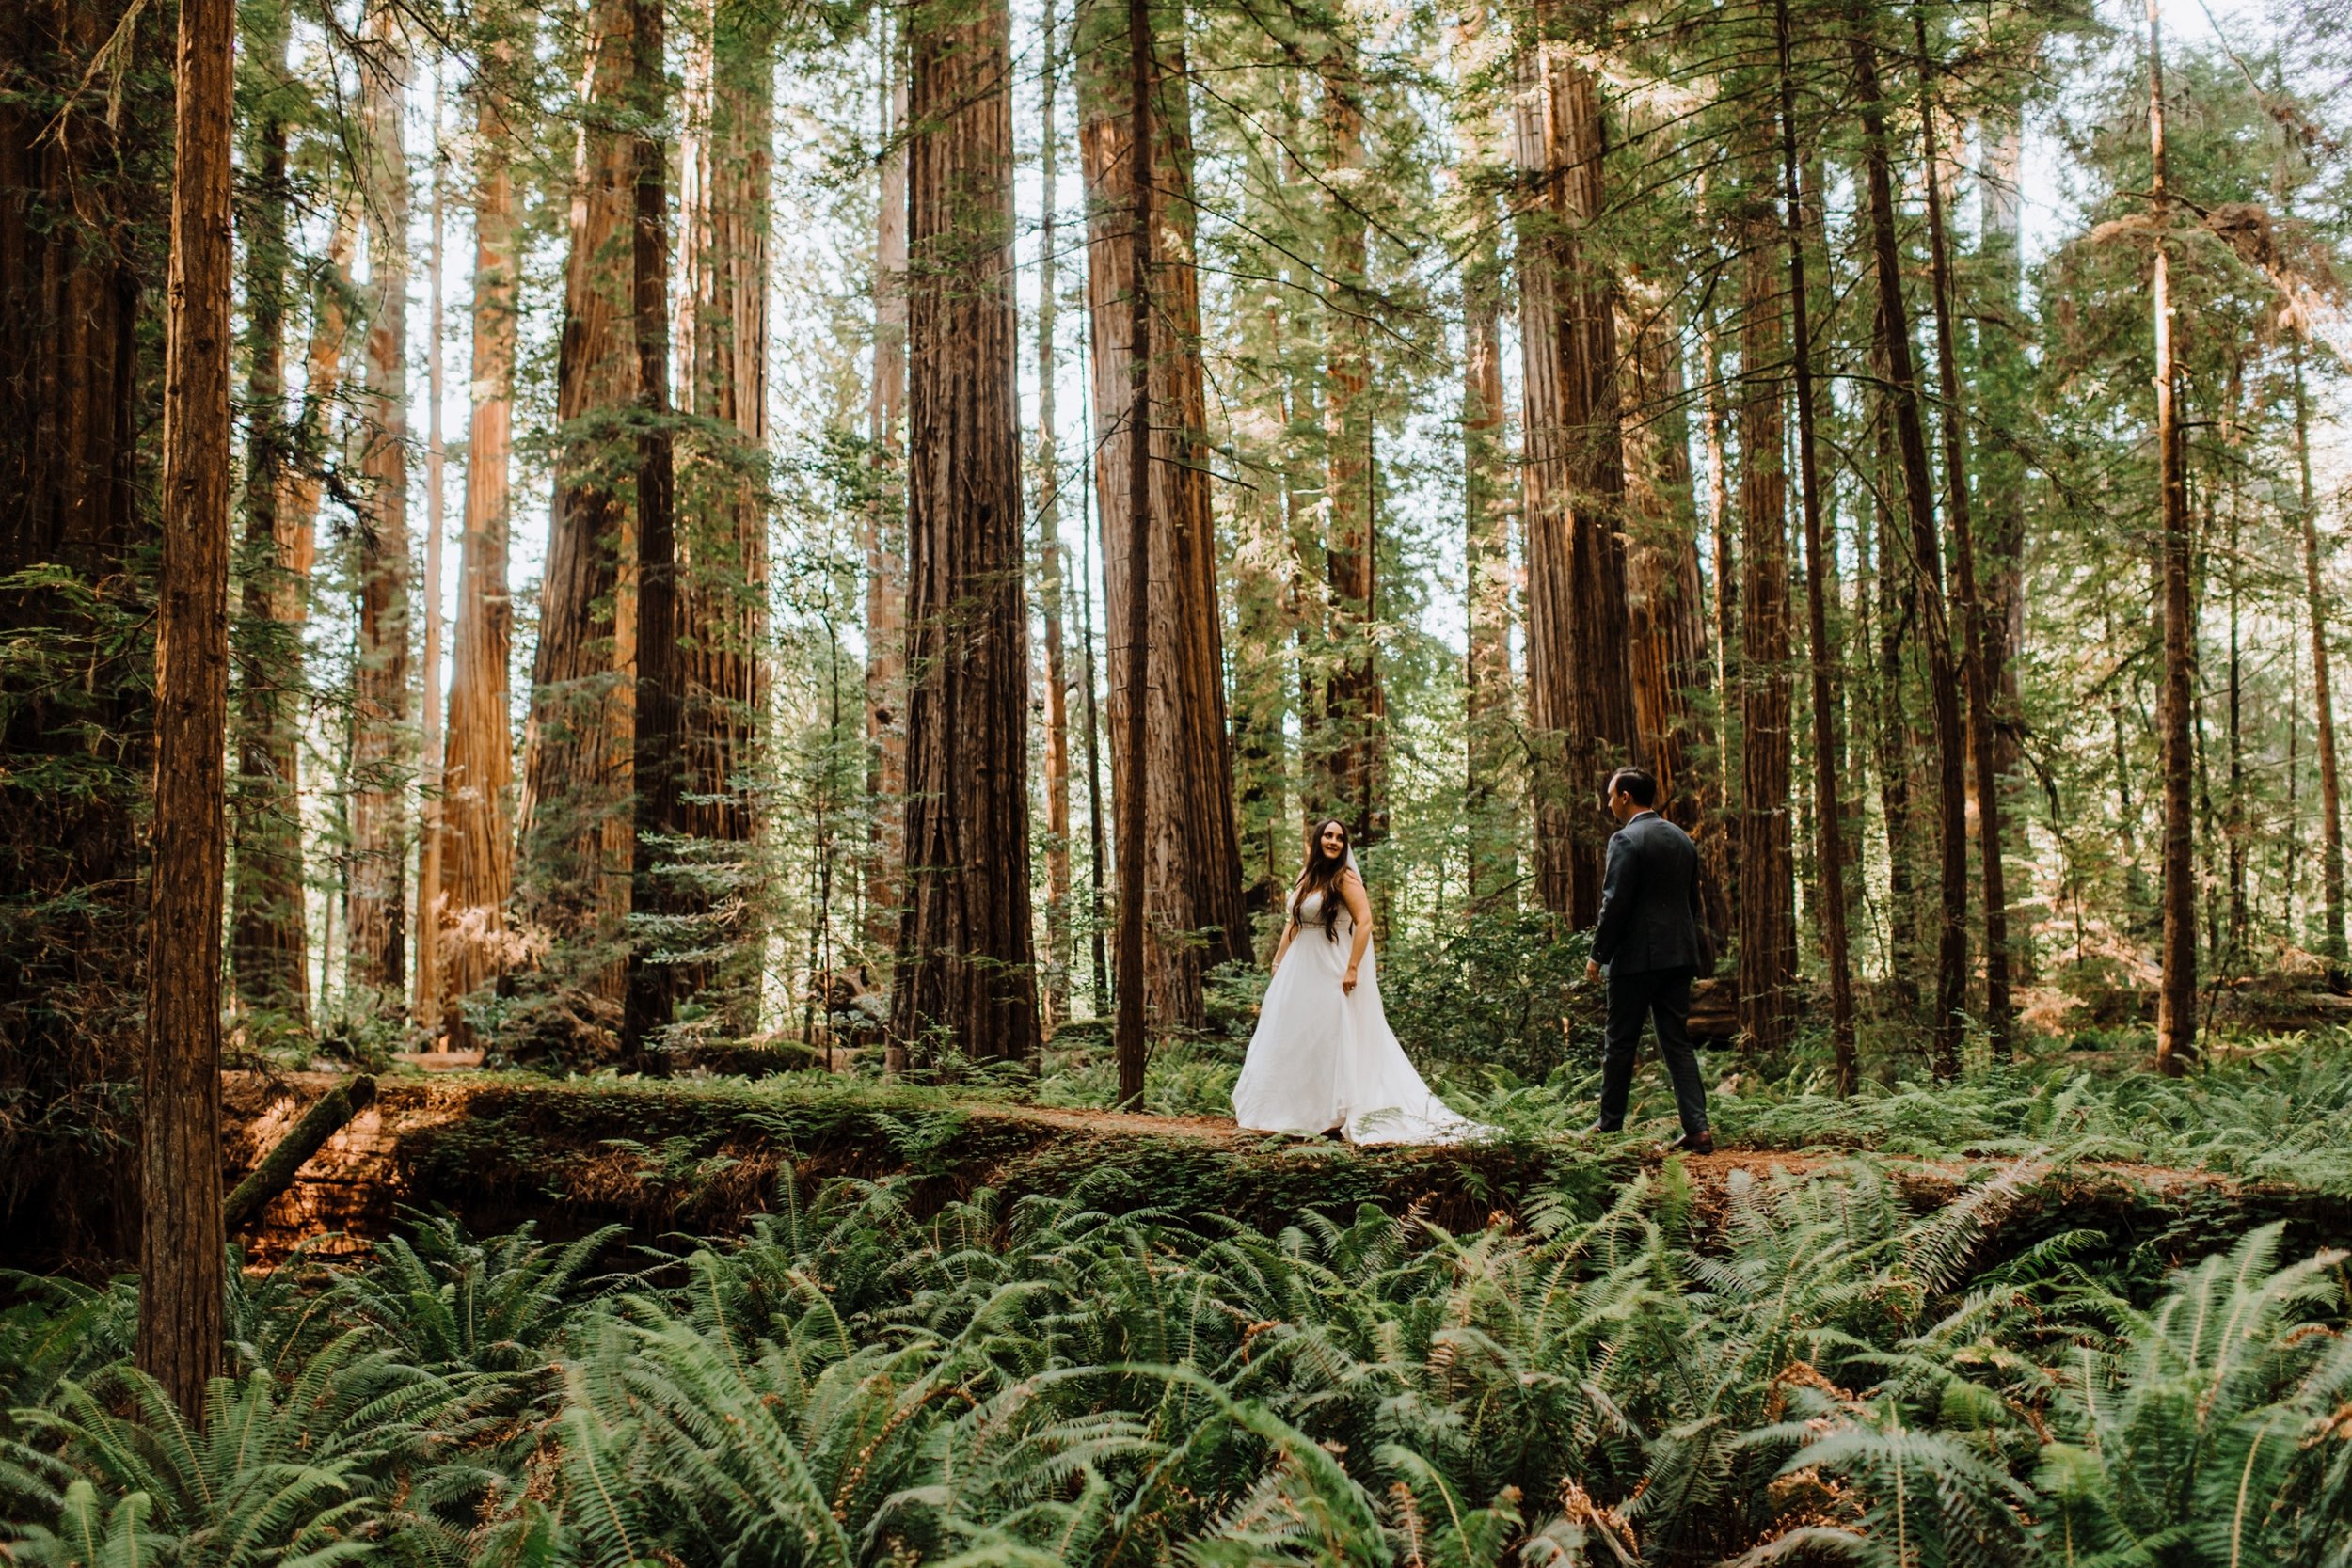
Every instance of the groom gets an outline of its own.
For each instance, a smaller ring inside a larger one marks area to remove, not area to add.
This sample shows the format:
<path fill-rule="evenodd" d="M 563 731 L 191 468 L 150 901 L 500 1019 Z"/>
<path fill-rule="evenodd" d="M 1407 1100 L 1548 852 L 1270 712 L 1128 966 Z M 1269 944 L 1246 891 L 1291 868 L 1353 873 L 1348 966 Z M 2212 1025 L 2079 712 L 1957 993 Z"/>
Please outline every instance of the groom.
<path fill-rule="evenodd" d="M 1591 1132 L 1618 1132 L 1622 1127 L 1639 1038 L 1645 1015 L 1655 1023 L 1661 1053 L 1673 1085 L 1683 1133 L 1667 1148 L 1709 1154 L 1713 1148 L 1699 1067 L 1687 1029 L 1692 983 L 1701 961 L 1697 850 L 1688 834 L 1657 813 L 1658 781 L 1644 769 L 1624 767 L 1612 775 L 1606 787 L 1606 806 L 1621 826 L 1609 843 L 1603 898 L 1587 966 L 1587 981 L 1598 983 L 1606 968 L 1608 1003 L 1599 1116 Z"/>

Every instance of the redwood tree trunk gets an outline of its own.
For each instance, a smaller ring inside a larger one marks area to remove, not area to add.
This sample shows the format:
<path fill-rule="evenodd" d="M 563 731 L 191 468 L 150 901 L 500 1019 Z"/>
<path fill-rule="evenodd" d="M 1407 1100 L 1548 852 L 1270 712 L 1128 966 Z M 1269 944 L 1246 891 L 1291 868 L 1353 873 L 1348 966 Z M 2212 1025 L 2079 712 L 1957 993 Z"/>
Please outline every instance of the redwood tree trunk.
<path fill-rule="evenodd" d="M 349 880 L 345 924 L 348 988 L 382 993 L 387 1006 L 405 1007 L 409 690 L 408 618 L 410 601 L 406 444 L 406 233 L 410 194 L 402 123 L 407 64 L 405 23 L 389 3 L 371 4 L 368 31 L 377 52 L 363 71 L 361 117 L 367 170 L 370 282 L 362 468 L 369 498 L 359 518 L 357 564 L 358 622 L 353 689 Z"/>
<path fill-rule="evenodd" d="M 892 1032 L 903 1049 L 930 1053 L 945 1043 L 974 1058 L 1029 1060 L 1039 1045 L 1030 906 L 1026 717 L 1028 657 L 1023 587 L 1015 313 L 1012 295 L 1013 173 L 1009 16 L 1002 0 L 924 0 L 909 17 L 909 404 L 907 664 L 912 675 L 907 734 L 906 896 L 894 980 Z"/>
<path fill-rule="evenodd" d="M 191 1420 L 201 1419 L 207 1381 L 220 1370 L 224 1295 L 220 1122 L 221 974 L 218 952 L 226 855 L 224 755 L 229 653 L 227 594 L 230 533 L 230 185 L 235 7 L 230 0 L 182 0 L 176 59 L 177 111 L 164 411 L 163 523 L 155 653 L 156 758 L 150 891 L 147 1040 L 142 1084 L 141 1167 L 145 1219 L 141 1246 L 137 1361 Z"/>
<path fill-rule="evenodd" d="M 1959 1072 L 1966 978 L 1966 864 L 1964 772 L 1958 687 L 1945 602 L 1941 552 L 1933 509 L 1934 494 L 1918 400 L 1908 312 L 1903 297 L 1882 94 L 1867 13 L 1855 12 L 1851 45 L 1860 89 L 1867 208 L 1878 295 L 1878 341 L 1886 367 L 1890 412 L 1901 465 L 1915 569 L 1920 577 L 1918 630 L 1926 645 L 1936 760 L 1940 895 L 1932 1068 L 1940 1077 Z"/>
<path fill-rule="evenodd" d="M 1519 820 L 1505 787 L 1517 738 L 1513 716 L 1512 596 L 1517 571 L 1510 556 L 1509 526 L 1512 499 L 1507 459 L 1502 449 L 1506 409 L 1502 358 L 1500 264 L 1480 258 L 1469 263 L 1464 277 L 1465 343 L 1462 420 L 1468 620 L 1466 679 L 1468 771 L 1465 814 L 1469 843 L 1469 894 L 1474 902 L 1504 907 L 1517 901 Z"/>
<path fill-rule="evenodd" d="M 1046 740 L 1044 757 L 1047 824 L 1047 959 L 1043 998 L 1049 1024 L 1057 1024 L 1068 1018 L 1073 950 L 1073 942 L 1070 761 L 1067 672 L 1064 644 L 1064 576 L 1060 542 L 1059 467 L 1056 402 L 1058 267 L 1057 252 L 1059 150 L 1057 135 L 1058 63 L 1054 0 L 1046 0 L 1042 30 L 1044 49 L 1041 136 L 1041 225 L 1038 336 L 1039 415 L 1037 439 L 1038 527 L 1040 543 L 1040 599 L 1044 639 Z"/>
<path fill-rule="evenodd" d="M 597 0 L 592 10 L 584 111 L 577 133 L 557 392 L 559 445 L 526 748 L 521 834 L 531 912 L 557 944 L 547 960 L 556 1014 L 548 1022 L 552 1040 L 604 1048 L 619 1024 L 626 974 L 624 924 L 629 908 L 632 843 L 635 531 L 626 486 L 614 480 L 635 468 L 635 444 L 617 425 L 636 397 L 637 361 L 631 327 L 635 159 L 625 126 L 631 87 L 635 0 Z"/>
<path fill-rule="evenodd" d="M 864 879 L 868 946 L 880 952 L 895 943 L 900 922 L 904 863 L 906 702 L 905 627 L 908 545 L 905 529 L 904 452 L 900 438 L 907 394 L 907 226 L 906 67 L 903 34 L 890 33 L 885 20 L 882 131 L 874 284 L 875 328 L 868 417 L 874 489 L 866 520 L 866 729 L 868 744 L 869 851 Z"/>
<path fill-rule="evenodd" d="M 1152 204 L 1157 274 L 1152 281 L 1150 382 L 1151 641 L 1157 672 L 1147 683 L 1151 807 L 1146 817 L 1146 1008 L 1155 1026 L 1196 1027 L 1202 1021 L 1201 978 L 1207 967 L 1249 951 L 1233 798 L 1207 452 L 1190 188 L 1189 114 L 1180 40 L 1161 40 L 1150 67 L 1153 166 L 1161 192 Z M 1107 568 L 1105 610 L 1110 733 L 1123 734 L 1135 682 L 1128 666 L 1131 636 L 1126 597 L 1115 576 L 1130 556 L 1132 350 L 1127 317 L 1134 292 L 1131 51 L 1123 37 L 1126 8 L 1098 3 L 1078 13 L 1081 155 L 1089 200 L 1088 283 L 1103 556 Z M 1125 752 L 1112 746 L 1114 811 L 1130 787 Z"/>
<path fill-rule="evenodd" d="M 1536 741 L 1537 875 L 1544 904 L 1581 927 L 1597 917 L 1609 824 L 1598 804 L 1600 784 L 1610 767 L 1640 758 L 1629 660 L 1626 562 L 1617 515 L 1625 491 L 1614 318 L 1616 287 L 1588 254 L 1583 230 L 1604 211 L 1604 145 L 1598 84 L 1592 71 L 1546 40 L 1522 56 L 1523 88 L 1517 130 L 1519 164 L 1537 182 L 1520 230 L 1529 721 Z"/>
<path fill-rule="evenodd" d="M 2304 580 L 2312 646 L 2321 805 L 2324 917 L 2322 951 L 2341 964 L 2346 958 L 2345 880 L 2336 728 L 2333 709 L 2328 637 L 2328 601 L 2322 589 L 2320 546 L 2310 449 L 2310 405 L 2301 334 L 2291 340 Z"/>
<path fill-rule="evenodd" d="M 516 241 L 509 132 L 494 83 L 476 84 L 475 252 L 472 277 L 470 404 L 452 677 L 440 804 L 443 1013 L 453 1049 L 476 1043 L 462 1004 L 506 969 L 505 913 L 512 888 L 512 745 L 508 672 L 514 627 L 509 585 L 509 475 L 516 329 Z"/>

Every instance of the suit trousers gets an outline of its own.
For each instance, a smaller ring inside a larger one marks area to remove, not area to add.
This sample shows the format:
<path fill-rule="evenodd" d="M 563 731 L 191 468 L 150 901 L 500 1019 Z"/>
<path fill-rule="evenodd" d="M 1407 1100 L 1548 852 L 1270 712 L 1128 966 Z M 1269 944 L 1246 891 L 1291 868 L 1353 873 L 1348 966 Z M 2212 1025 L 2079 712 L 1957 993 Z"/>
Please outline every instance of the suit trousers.
<path fill-rule="evenodd" d="M 1638 1044 L 1645 1019 L 1654 1022 L 1664 1065 L 1672 1084 L 1681 1126 L 1692 1136 L 1708 1130 L 1706 1097 L 1696 1054 L 1687 1029 L 1693 969 L 1677 968 L 1620 974 L 1613 971 L 1607 978 L 1607 1010 L 1598 1122 L 1605 1131 L 1619 1130 L 1625 1116 Z"/>

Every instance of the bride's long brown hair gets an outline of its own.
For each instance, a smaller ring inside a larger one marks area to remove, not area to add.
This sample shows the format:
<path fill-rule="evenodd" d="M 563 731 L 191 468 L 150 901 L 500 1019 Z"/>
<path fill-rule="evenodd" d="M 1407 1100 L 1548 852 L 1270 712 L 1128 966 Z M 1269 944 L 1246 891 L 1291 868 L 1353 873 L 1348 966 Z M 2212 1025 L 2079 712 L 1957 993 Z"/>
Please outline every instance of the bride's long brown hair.
<path fill-rule="evenodd" d="M 1345 824 L 1333 817 L 1318 824 L 1310 841 L 1307 863 L 1296 883 L 1291 902 L 1291 920 L 1294 925 L 1302 924 L 1301 908 L 1306 897 L 1318 892 L 1323 895 L 1320 916 L 1327 940 L 1336 941 L 1338 916 L 1343 901 L 1337 895 L 1340 883 L 1348 867 L 1348 851 L 1352 842 Z M 1327 855 L 1322 847 L 1326 831 L 1336 826 L 1343 835 L 1343 847 L 1337 856 Z"/>

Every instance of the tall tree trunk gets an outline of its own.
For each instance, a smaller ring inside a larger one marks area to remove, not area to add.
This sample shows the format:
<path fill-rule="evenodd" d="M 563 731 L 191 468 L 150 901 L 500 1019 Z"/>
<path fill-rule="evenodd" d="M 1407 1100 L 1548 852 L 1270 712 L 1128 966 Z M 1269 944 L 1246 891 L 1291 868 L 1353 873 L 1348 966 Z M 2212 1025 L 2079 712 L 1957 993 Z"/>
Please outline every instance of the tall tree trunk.
<path fill-rule="evenodd" d="M 1319 737 L 1324 751 L 1321 814 L 1337 815 L 1348 822 L 1359 844 L 1376 843 L 1387 834 L 1386 701 L 1374 633 L 1378 615 L 1374 404 L 1371 391 L 1370 321 L 1374 306 L 1367 277 L 1367 221 L 1354 181 L 1365 166 L 1363 85 L 1351 41 L 1333 40 L 1317 64 L 1328 209 L 1324 266 L 1332 299 L 1325 319 L 1324 418 L 1327 521 L 1325 542 L 1330 674 L 1326 684 Z"/>
<path fill-rule="evenodd" d="M 546 961 L 552 1007 L 542 1030 L 552 1046 L 608 1050 L 619 1026 L 626 982 L 625 923 L 630 905 L 636 635 L 634 518 L 627 478 L 635 468 L 635 443 L 622 431 L 622 418 L 636 399 L 637 363 L 632 317 L 636 161 L 628 131 L 637 0 L 595 0 L 575 151 L 557 391 L 559 444 L 525 752 L 520 832 L 531 915 L 555 943 Z"/>
<path fill-rule="evenodd" d="M 1110 1011 L 1110 975 L 1103 918 L 1106 852 L 1100 752 L 1101 723 L 1097 696 L 1099 684 L 1094 627 L 1092 531 L 1082 526 L 1079 578 L 1084 731 L 1089 835 L 1089 916 L 1093 1009 L 1098 1018 Z M 1082 513 L 1092 510 L 1083 505 L 1091 467 L 1081 464 Z"/>
<path fill-rule="evenodd" d="M 1027 656 L 1022 573 L 1021 484 L 1015 367 L 1018 346 L 1012 291 L 1013 174 L 1009 16 L 1002 0 L 923 0 L 909 17 L 909 405 L 907 666 L 914 675 L 908 714 L 907 892 L 894 981 L 892 1032 L 903 1047 L 931 1049 L 943 1039 L 971 1058 L 1030 1060 L 1039 1045 L 1030 905 L 1026 721 Z"/>
<path fill-rule="evenodd" d="M 905 523 L 905 457 L 901 437 L 906 398 L 908 160 L 904 37 L 884 21 L 882 142 L 874 288 L 875 326 L 868 420 L 874 479 L 864 541 L 867 560 L 866 718 L 869 757 L 870 843 L 865 878 L 868 947 L 885 950 L 897 942 L 903 893 L 906 714 L 905 627 L 908 545 Z M 878 18 L 897 14 L 878 7 Z"/>
<path fill-rule="evenodd" d="M 1462 420 L 1468 626 L 1466 677 L 1468 776 L 1465 813 L 1469 839 L 1468 876 L 1470 900 L 1482 909 L 1515 902 L 1518 878 L 1518 818 L 1505 785 L 1517 739 L 1513 712 L 1512 596 L 1516 574 L 1510 552 L 1511 485 L 1507 457 L 1502 449 L 1506 412 L 1502 356 L 1502 267 L 1492 256 L 1480 256 L 1466 266 L 1464 280 L 1465 346 Z"/>
<path fill-rule="evenodd" d="M 1860 92 L 1867 193 L 1878 296 L 1878 342 L 1884 358 L 1890 411 L 1902 470 L 1914 569 L 1920 577 L 1918 628 L 1926 642 L 1937 773 L 1940 886 L 1936 998 L 1931 1063 L 1937 1076 L 1949 1077 L 1959 1073 L 1967 966 L 1964 768 L 1959 702 L 1942 578 L 1942 558 L 1933 508 L 1934 493 L 1918 399 L 1909 313 L 1903 298 L 1882 91 L 1867 12 L 1853 12 L 1851 43 Z"/>
<path fill-rule="evenodd" d="M 662 868 L 676 853 L 661 841 L 681 832 L 679 749 L 682 704 L 676 565 L 675 453 L 669 388 L 669 276 L 667 146 L 657 133 L 667 114 L 663 0 L 633 0 L 631 87 L 637 130 L 632 136 L 631 314 L 636 360 L 635 406 L 641 422 L 635 444 L 637 620 L 633 731 L 632 910 L 672 919 L 681 912 L 676 874 Z M 664 936 L 659 926 L 629 942 L 622 1049 L 644 1065 L 674 1017 L 674 975 L 659 951 Z"/>
<path fill-rule="evenodd" d="M 2156 1064 L 2167 1075 L 2183 1073 L 2197 1054 L 2195 1005 L 2197 952 L 2191 735 L 2193 644 L 2191 571 L 2193 542 L 2185 491 L 2182 436 L 2175 405 L 2175 363 L 2166 228 L 2170 218 L 2165 133 L 2160 0 L 2148 0 L 2149 129 L 2153 166 L 2152 206 L 2156 241 L 2153 248 L 2151 297 L 2154 342 L 2155 439 L 2158 452 L 2164 681 L 2161 724 L 2164 793 L 2162 909 Z"/>
<path fill-rule="evenodd" d="M 1738 835 L 1738 1003 L 1741 1031 L 1752 1048 L 1772 1053 L 1787 1046 L 1795 1023 L 1797 957 L 1790 803 L 1792 697 L 1783 379 L 1789 353 L 1785 323 L 1787 277 L 1773 256 L 1779 232 L 1769 200 L 1769 161 L 1759 160 L 1744 251 L 1740 341 L 1740 449 L 1741 654 L 1738 685 L 1741 760 Z"/>
<path fill-rule="evenodd" d="M 2028 340 L 2022 229 L 2023 101 L 2013 98 L 2003 101 L 1982 122 L 1984 165 L 1979 181 L 1979 289 L 1974 301 L 1979 320 L 1977 385 L 1984 425 L 1994 436 L 1979 453 L 1978 470 L 1988 595 L 1989 673 L 1995 677 L 1996 712 L 1995 760 L 2000 777 L 2010 777 L 2020 765 L 2017 656 L 2025 636 L 2026 461 L 2010 434 L 2025 427 L 2031 370 L 2023 347 Z M 2022 969 L 2030 965 L 2029 942 L 2015 955 Z"/>
<path fill-rule="evenodd" d="M 1146 1011 L 1156 1027 L 1197 1028 L 1202 1020 L 1201 979 L 1207 968 L 1249 950 L 1234 808 L 1209 476 L 1190 181 L 1189 107 L 1181 39 L 1159 39 L 1146 62 L 1153 144 L 1146 156 L 1161 182 L 1151 237 L 1161 271 L 1152 281 L 1149 450 L 1152 579 L 1148 606 L 1159 673 L 1147 683 L 1150 792 L 1159 800 L 1146 817 Z M 1077 14 L 1081 153 L 1089 201 L 1089 296 L 1103 557 L 1107 568 L 1124 565 L 1132 546 L 1132 344 L 1126 323 L 1134 294 L 1132 51 L 1114 29 L 1125 24 L 1124 8 L 1097 2 Z M 1122 585 L 1105 578 L 1105 609 L 1110 729 L 1123 735 L 1135 683 L 1126 659 L 1135 641 Z M 1123 801 L 1130 785 L 1126 755 L 1112 746 L 1113 799 Z"/>
<path fill-rule="evenodd" d="M 1963 399 L 1955 344 L 1956 310 L 1943 217 L 1941 162 L 1935 134 L 1935 113 L 1924 13 L 1915 5 L 1914 17 L 1919 71 L 1930 254 L 1947 492 L 1962 608 L 1963 680 L 1968 699 L 1968 745 L 1976 781 L 1983 915 L 1985 927 L 1986 1024 L 1993 1056 L 2005 1061 L 2010 1053 L 2012 1028 L 2000 770 L 1997 760 L 1995 703 L 1999 641 L 1979 587 L 1965 450 Z"/>
<path fill-rule="evenodd" d="M 439 785 L 445 768 L 444 735 L 441 722 L 442 583 L 445 472 L 442 406 L 445 389 L 443 279 L 446 170 L 439 143 L 440 81 L 437 71 L 432 106 L 435 135 L 429 256 L 428 428 L 426 450 L 426 535 L 423 551 L 422 594 L 424 610 L 421 679 L 422 800 L 416 910 L 414 1020 L 429 1039 L 438 1037 L 441 1018 L 440 949 L 442 862 Z"/>
<path fill-rule="evenodd" d="M 2312 666 L 2322 836 L 2322 869 L 2325 921 L 2322 931 L 2321 951 L 2340 964 L 2347 959 L 2345 878 L 2336 727 L 2333 709 L 2328 634 L 2329 600 L 2322 587 L 2322 561 L 2311 454 L 2311 405 L 2305 369 L 2303 336 L 2299 331 L 2290 339 L 2303 573 Z"/>
<path fill-rule="evenodd" d="M 307 948 L 298 766 L 305 554 L 296 550 L 285 502 L 290 434 L 285 418 L 284 342 L 288 281 L 288 86 L 283 75 L 292 28 L 286 5 L 268 0 L 251 10 L 250 48 L 266 84 L 245 150 L 253 192 L 246 207 L 246 295 L 247 303 L 248 421 L 238 662 L 237 770 L 231 818 L 234 880 L 230 949 L 237 1000 L 244 1008 L 279 1013 L 298 1028 L 308 1023 Z"/>
<path fill-rule="evenodd" d="M 1641 757 L 1629 665 L 1626 562 L 1618 515 L 1625 491 L 1613 283 L 1587 254 L 1583 231 L 1605 209 L 1599 84 L 1591 70 L 1550 43 L 1553 20 L 1548 8 L 1538 11 L 1539 40 L 1522 57 L 1523 87 L 1516 129 L 1518 161 L 1536 184 L 1521 218 L 1520 250 L 1529 721 L 1536 739 L 1537 877 L 1545 907 L 1582 926 L 1597 916 L 1608 824 L 1597 802 L 1608 768 Z"/>
<path fill-rule="evenodd" d="M 718 966 L 682 965 L 675 981 L 679 994 L 696 993 L 731 1036 L 757 1028 L 764 941 L 755 891 L 760 717 L 767 696 L 767 290 L 772 215 L 769 196 L 772 158 L 774 52 L 782 12 L 763 0 L 720 0 L 707 11 L 697 48 L 707 52 L 691 117 L 701 130 L 689 169 L 687 286 L 691 311 L 683 383 L 692 415 L 678 544 L 683 736 L 676 822 L 693 847 L 695 884 L 672 891 L 699 923 L 693 944 L 727 952 Z"/>
<path fill-rule="evenodd" d="M 147 1038 L 141 1087 L 143 1222 L 136 1361 L 190 1420 L 201 1420 L 208 1380 L 220 1370 L 224 1295 L 220 1122 L 221 977 L 219 952 L 226 851 L 224 754 L 227 713 L 231 291 L 230 198 L 235 7 L 230 0 L 182 0 L 176 55 L 177 106 L 163 436 L 163 522 L 155 651 L 156 748 L 149 909 Z"/>
<path fill-rule="evenodd" d="M 388 0 L 371 0 L 366 28 L 374 52 L 363 70 L 361 112 L 369 226 L 369 303 L 362 470 L 368 496 L 358 531 L 358 628 L 354 674 L 349 893 L 346 901 L 346 987 L 383 994 L 396 1009 L 405 999 L 406 789 L 410 782 L 409 553 L 407 509 L 407 424 L 406 304 L 409 179 L 403 128 L 408 61 L 405 23 Z"/>
<path fill-rule="evenodd" d="M 1154 509 L 1152 492 L 1152 288 L 1153 259 L 1154 142 L 1152 94 L 1155 60 L 1147 0 L 1128 0 L 1128 75 L 1131 87 L 1128 152 L 1130 217 L 1127 365 L 1130 389 L 1126 425 L 1128 546 L 1125 594 L 1127 702 L 1122 736 L 1119 838 L 1120 889 L 1116 1055 L 1119 1107 L 1139 1108 L 1145 1087 L 1148 1046 L 1145 1021 L 1145 927 L 1152 871 L 1145 847 L 1152 769 L 1147 761 L 1150 732 L 1150 692 L 1153 632 L 1150 588 Z"/>
<path fill-rule="evenodd" d="M 514 618 L 509 588 L 509 477 L 518 303 L 516 230 L 510 155 L 512 135 L 499 78 L 509 65 L 504 51 L 494 51 L 485 75 L 473 87 L 476 120 L 469 415 L 456 615 L 440 808 L 443 949 L 440 972 L 443 1015 L 451 1046 L 461 1050 L 477 1040 L 461 1004 L 502 974 L 508 962 L 505 918 L 513 883 L 512 756 L 509 680 Z"/>
<path fill-rule="evenodd" d="M 1044 639 L 1046 736 L 1044 763 L 1047 820 L 1047 961 L 1043 999 L 1051 1023 L 1068 1019 L 1073 955 L 1073 929 L 1068 675 L 1064 643 L 1064 575 L 1060 539 L 1059 467 L 1056 406 L 1058 261 L 1057 252 L 1059 151 L 1057 111 L 1059 87 L 1055 0 L 1046 0 L 1043 21 L 1042 106 L 1041 142 L 1042 230 L 1041 247 L 1038 338 L 1039 411 L 1037 440 L 1041 597 Z"/>
<path fill-rule="evenodd" d="M 1819 907 L 1831 989 L 1831 1037 L 1838 1094 L 1851 1095 L 1857 1081 L 1844 824 L 1839 791 L 1835 673 L 1827 606 L 1836 568 L 1825 546 L 1816 441 L 1817 408 L 1813 374 L 1814 347 L 1806 262 L 1807 210 L 1800 171 L 1788 0 L 1775 0 L 1779 112 L 1789 298 L 1794 340 L 1791 360 L 1796 397 L 1798 461 L 1805 552 Z"/>
<path fill-rule="evenodd" d="M 1871 505 L 1877 564 L 1874 586 L 1875 659 L 1873 749 L 1888 862 L 1888 982 L 1898 1012 L 1915 1020 L 1920 1009 L 1919 967 L 1922 922 L 1915 876 L 1916 842 L 1915 753 L 1919 740 L 1905 707 L 1905 689 L 1911 665 L 1906 653 L 1915 639 L 1918 621 L 1918 573 L 1902 567 L 1895 514 L 1885 499 L 1904 483 L 1894 451 L 1891 401 L 1879 389 L 1867 395 L 1874 476 Z M 1873 344 L 1873 381 L 1884 386 L 1884 353 Z"/>

